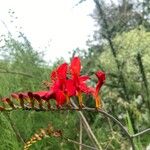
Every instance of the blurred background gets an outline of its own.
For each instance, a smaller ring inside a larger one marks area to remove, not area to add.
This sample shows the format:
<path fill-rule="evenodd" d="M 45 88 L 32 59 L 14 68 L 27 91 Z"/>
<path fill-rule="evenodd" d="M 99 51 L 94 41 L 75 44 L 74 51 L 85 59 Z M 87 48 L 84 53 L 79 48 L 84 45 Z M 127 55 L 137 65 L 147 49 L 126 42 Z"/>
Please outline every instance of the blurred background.
<path fill-rule="evenodd" d="M 104 109 L 120 121 L 127 129 L 132 134 L 136 133 L 150 127 L 150 89 L 149 91 L 150 82 L 150 0 L 144 0 L 74 0 L 28 1 L 30 0 L 22 1 L 17 0 L 9 1 L 1 1 L 0 10 L 0 96 L 3 97 L 9 96 L 11 92 L 32 91 L 41 90 L 45 88 L 42 83 L 45 80 L 49 81 L 49 75 L 56 66 L 65 61 L 69 62 L 72 56 L 76 55 L 80 57 L 83 65 L 82 74 L 87 74 L 91 75 L 92 79 L 88 84 L 94 86 L 97 82 L 96 78 L 93 74 L 98 70 L 104 71 L 107 77 L 105 85 L 101 88 L 101 95 L 104 105 Z M 52 123 L 54 127 L 62 130 L 65 137 L 69 138 L 75 141 L 79 141 L 81 134 L 78 130 L 82 129 L 82 143 L 95 147 L 93 142 L 88 135 L 87 131 L 77 112 L 29 112 L 20 110 L 11 112 L 0 112 L 0 150 L 19 150 L 23 149 L 23 145 L 38 129 L 47 127 L 47 123 Z M 103 116 L 96 113 L 84 112 L 84 115 L 103 150 L 119 150 L 130 149 L 130 143 L 127 138 L 118 126 Z M 64 139 L 51 137 L 32 145 L 30 149 L 37 150 L 61 149 L 64 150 L 89 149 L 67 141 Z M 137 150 L 141 150 L 148 149 L 148 145 L 150 145 L 149 134 L 144 134 L 134 139 Z M 88 107 L 94 107 L 94 100 L 90 97 L 85 97 L 84 102 Z"/>

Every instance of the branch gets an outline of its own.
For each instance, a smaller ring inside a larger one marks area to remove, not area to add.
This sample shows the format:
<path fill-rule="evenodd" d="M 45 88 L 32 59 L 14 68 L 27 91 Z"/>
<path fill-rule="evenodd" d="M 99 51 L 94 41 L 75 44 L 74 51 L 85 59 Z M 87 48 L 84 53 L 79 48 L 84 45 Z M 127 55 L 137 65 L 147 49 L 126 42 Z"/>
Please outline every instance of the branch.
<path fill-rule="evenodd" d="M 78 112 L 83 122 L 83 126 L 84 125 L 88 135 L 89 136 L 91 140 L 94 144 L 99 150 L 102 150 L 102 148 L 96 137 L 93 132 L 85 117 L 83 113 L 83 112 L 80 111 Z M 71 100 L 71 104 L 75 107 L 74 108 L 78 109 L 77 105 L 74 103 L 75 102 Z M 80 110 L 82 109 L 80 108 L 79 108 Z"/>
<path fill-rule="evenodd" d="M 140 72 L 142 76 L 142 78 L 146 91 L 147 98 L 146 102 L 147 104 L 147 108 L 148 108 L 150 108 L 150 104 L 149 97 L 150 97 L 149 92 L 148 82 L 147 79 L 145 71 L 143 64 L 142 58 L 140 57 L 142 57 L 140 53 L 138 52 L 136 57 L 137 59 L 137 60 L 139 67 Z M 149 109 L 149 113 L 150 111 L 150 109 Z"/>
<path fill-rule="evenodd" d="M 15 74 L 26 76 L 32 78 L 33 76 L 22 72 L 18 72 L 6 70 L 0 70 L 0 73 L 4 73 Z"/>
<path fill-rule="evenodd" d="M 150 132 L 150 128 L 149 128 L 147 129 L 146 129 L 138 133 L 131 135 L 132 138 L 134 138 L 148 132 Z"/>
<path fill-rule="evenodd" d="M 71 143 L 72 143 L 83 146 L 83 147 L 90 148 L 92 150 L 99 150 L 97 148 L 84 144 L 82 144 L 76 141 L 72 140 L 68 138 L 65 138 L 65 140 L 66 140 Z"/>
<path fill-rule="evenodd" d="M 111 115 L 104 111 L 100 109 L 97 110 L 97 111 L 102 114 L 106 117 L 109 118 L 117 124 L 124 132 L 130 141 L 131 145 L 133 150 L 135 150 L 135 146 L 134 145 L 133 140 L 129 133 L 121 123 L 120 121 L 119 121 Z M 89 108 L 86 109 L 89 110 L 93 111 L 93 109 Z"/>
<path fill-rule="evenodd" d="M 83 131 L 82 124 L 82 119 L 80 117 L 80 128 L 79 141 L 80 141 L 79 150 L 82 150 L 82 135 Z"/>

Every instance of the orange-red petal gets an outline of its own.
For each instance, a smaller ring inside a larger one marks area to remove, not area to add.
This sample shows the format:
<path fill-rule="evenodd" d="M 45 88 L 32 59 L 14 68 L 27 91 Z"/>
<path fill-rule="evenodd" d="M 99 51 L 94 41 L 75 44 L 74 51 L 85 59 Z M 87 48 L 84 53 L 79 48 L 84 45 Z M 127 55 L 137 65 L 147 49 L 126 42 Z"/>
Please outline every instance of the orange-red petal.
<path fill-rule="evenodd" d="M 66 94 L 69 96 L 74 96 L 76 93 L 76 91 L 73 80 L 69 79 L 67 80 L 66 81 L 66 91 L 64 91 L 68 93 Z"/>
<path fill-rule="evenodd" d="M 72 75 L 76 75 L 79 76 L 80 75 L 81 65 L 80 58 L 78 57 L 74 57 L 71 62 L 70 69 Z"/>
<path fill-rule="evenodd" d="M 66 97 L 63 91 L 59 90 L 58 90 L 56 94 L 56 98 L 57 106 L 63 106 L 61 105 L 65 104 L 66 101 Z"/>
<path fill-rule="evenodd" d="M 57 69 L 57 71 L 56 69 L 58 79 L 60 79 L 61 81 L 61 79 L 65 80 L 67 75 L 68 65 L 67 63 L 64 63 L 60 65 Z"/>

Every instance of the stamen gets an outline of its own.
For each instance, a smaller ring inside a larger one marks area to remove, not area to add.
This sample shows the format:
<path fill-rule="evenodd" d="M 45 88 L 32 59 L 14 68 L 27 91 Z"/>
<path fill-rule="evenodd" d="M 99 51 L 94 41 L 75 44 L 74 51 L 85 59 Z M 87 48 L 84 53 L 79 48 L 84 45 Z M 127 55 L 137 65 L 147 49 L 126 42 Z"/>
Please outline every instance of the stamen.
<path fill-rule="evenodd" d="M 95 97 L 96 107 L 97 108 L 102 108 L 102 104 L 101 97 L 99 95 Z"/>
<path fill-rule="evenodd" d="M 82 94 L 80 90 L 77 94 L 79 102 L 79 105 L 81 109 L 83 107 Z"/>

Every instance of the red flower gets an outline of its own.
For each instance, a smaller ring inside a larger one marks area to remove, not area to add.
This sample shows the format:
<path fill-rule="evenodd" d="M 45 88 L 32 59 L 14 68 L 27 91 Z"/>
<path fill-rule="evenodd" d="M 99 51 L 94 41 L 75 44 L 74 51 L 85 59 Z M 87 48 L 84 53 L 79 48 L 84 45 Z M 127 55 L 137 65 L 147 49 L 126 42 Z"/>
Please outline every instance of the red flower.
<path fill-rule="evenodd" d="M 73 96 L 77 95 L 76 94 L 76 90 L 74 86 L 74 83 L 72 79 L 68 79 L 67 81 L 66 79 L 65 87 L 65 91 L 64 92 L 66 97 L 67 103 L 68 106 L 70 102 L 70 97 Z"/>
<path fill-rule="evenodd" d="M 101 108 L 102 106 L 101 98 L 99 94 L 100 89 L 103 84 L 104 84 L 106 77 L 104 72 L 100 71 L 99 71 L 95 73 L 96 77 L 97 75 L 98 81 L 96 85 L 96 88 L 92 88 L 91 86 L 90 90 L 91 88 L 91 92 L 95 100 L 96 104 L 96 108 Z"/>
<path fill-rule="evenodd" d="M 73 91 L 72 81 L 71 81 L 68 79 L 67 78 L 68 64 L 66 63 L 64 63 L 60 65 L 57 69 L 52 72 L 51 77 L 52 84 L 50 88 L 50 90 L 48 94 L 46 96 L 50 97 L 49 96 L 49 93 L 50 93 L 52 93 L 54 99 L 56 99 L 56 104 L 58 107 L 63 105 L 66 101 L 66 99 L 68 104 L 69 102 L 69 97 L 73 95 L 74 92 Z"/>
<path fill-rule="evenodd" d="M 53 83 L 54 83 L 59 80 L 61 82 L 65 81 L 67 76 L 68 64 L 66 63 L 62 63 L 64 64 L 61 64 L 58 68 L 53 71 L 52 72 L 50 77 L 52 82 Z"/>
<path fill-rule="evenodd" d="M 96 91 L 98 92 L 103 84 L 104 84 L 106 78 L 105 73 L 101 71 L 98 71 L 95 73 L 98 79 L 98 82 L 96 87 Z M 98 94 L 99 93 L 97 93 L 97 94 Z"/>
<path fill-rule="evenodd" d="M 57 78 L 60 80 L 66 80 L 68 68 L 68 64 L 66 63 L 64 63 L 62 64 L 58 67 L 56 71 L 57 73 Z"/>
<path fill-rule="evenodd" d="M 69 104 L 71 95 L 72 96 L 77 96 L 78 98 L 80 107 L 84 106 L 83 105 L 82 100 L 82 93 L 91 94 L 92 94 L 95 99 L 97 109 L 98 108 L 102 106 L 101 101 L 99 94 L 100 89 L 103 84 L 105 80 L 105 73 L 104 73 L 100 71 L 96 72 L 96 75 L 98 79 L 98 83 L 97 83 L 95 88 L 89 87 L 87 86 L 86 82 L 89 78 L 90 77 L 85 75 L 81 76 L 80 73 L 81 69 L 81 65 L 80 58 L 78 57 L 74 57 L 72 60 L 68 71 L 68 64 L 66 63 L 64 63 L 59 66 L 53 71 L 52 72 L 50 76 L 51 80 L 51 83 L 45 83 L 49 86 L 49 90 L 47 91 L 42 91 L 23 93 L 13 93 L 10 95 L 14 98 L 19 100 L 21 105 L 23 109 L 24 107 L 24 100 L 29 100 L 31 107 L 34 108 L 34 101 L 37 100 L 41 109 L 43 108 L 42 105 L 43 100 L 48 103 L 47 104 L 48 108 L 50 108 L 50 105 L 49 100 L 51 99 L 55 99 L 57 107 L 59 107 L 63 105 L 67 102 L 67 106 Z M 67 76 L 69 70 L 71 74 L 71 78 L 69 75 L 69 79 Z M 8 100 L 7 101 L 10 103 Z"/>
<path fill-rule="evenodd" d="M 66 63 L 64 63 L 60 65 L 57 69 L 53 70 L 50 76 L 51 82 L 50 86 L 51 85 L 49 88 L 54 90 L 55 89 L 61 88 L 64 84 L 64 83 L 66 80 L 67 76 L 68 64 Z"/>
<path fill-rule="evenodd" d="M 53 93 L 54 99 L 56 99 L 57 105 L 58 107 L 61 106 L 67 102 L 67 106 L 70 102 L 70 97 L 75 95 L 75 89 L 73 80 L 69 79 L 65 80 L 62 82 L 58 80 L 52 85 L 49 92 Z M 48 97 L 48 94 L 47 95 Z"/>
<path fill-rule="evenodd" d="M 70 68 L 71 74 L 75 76 L 79 76 L 80 75 L 81 65 L 80 58 L 78 57 L 74 57 L 71 62 Z"/>
<path fill-rule="evenodd" d="M 76 91 L 76 93 L 78 97 L 79 101 L 79 105 L 82 107 L 83 106 L 82 99 L 82 92 L 87 94 L 88 92 L 89 94 L 90 89 L 88 87 L 85 82 L 88 78 L 89 80 L 89 77 L 87 76 L 80 76 L 81 67 L 81 63 L 79 57 L 74 57 L 71 62 L 70 69 L 70 71 L 72 76 L 72 80 L 73 80 Z"/>
<path fill-rule="evenodd" d="M 70 102 L 70 98 L 71 96 L 75 96 L 76 94 L 76 89 L 74 85 L 74 81 L 72 79 L 68 79 L 67 76 L 68 68 L 68 64 L 66 63 L 64 63 L 58 67 L 55 71 L 56 71 L 56 76 L 55 76 L 57 80 L 55 80 L 55 81 L 51 87 L 51 89 L 49 89 L 55 93 L 55 97 L 58 105 L 62 105 L 67 102 L 67 106 Z"/>
<path fill-rule="evenodd" d="M 53 84 L 57 79 L 57 75 L 56 70 L 53 70 L 50 75 L 50 78 Z"/>
<path fill-rule="evenodd" d="M 63 91 L 58 89 L 56 93 L 56 99 L 57 105 L 56 103 L 57 107 L 58 107 L 62 106 L 66 101 L 66 97 Z"/>
<path fill-rule="evenodd" d="M 72 79 L 68 79 L 67 81 L 66 79 L 65 87 L 65 91 L 64 91 L 69 97 L 74 96 L 75 96 L 76 90 L 74 86 L 74 83 Z"/>

